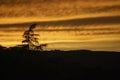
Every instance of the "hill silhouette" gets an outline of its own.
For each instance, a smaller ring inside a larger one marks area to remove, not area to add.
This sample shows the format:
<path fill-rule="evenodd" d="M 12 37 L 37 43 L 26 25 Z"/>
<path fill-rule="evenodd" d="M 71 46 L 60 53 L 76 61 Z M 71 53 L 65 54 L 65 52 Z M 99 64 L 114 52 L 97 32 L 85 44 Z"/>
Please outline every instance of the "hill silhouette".
<path fill-rule="evenodd" d="M 79 79 L 83 80 L 90 79 L 96 80 L 107 79 L 112 79 L 119 78 L 120 64 L 119 65 L 120 59 L 120 52 L 99 51 L 82 50 L 66 51 L 55 50 L 51 51 L 34 51 L 16 47 L 12 48 L 6 48 L 0 47 L 0 66 L 1 66 L 0 70 L 2 74 L 0 78 L 4 79 L 2 80 L 16 79 L 14 80 L 29 79 L 43 79 L 47 80 L 48 79 L 59 80 L 63 79 L 70 80 Z"/>

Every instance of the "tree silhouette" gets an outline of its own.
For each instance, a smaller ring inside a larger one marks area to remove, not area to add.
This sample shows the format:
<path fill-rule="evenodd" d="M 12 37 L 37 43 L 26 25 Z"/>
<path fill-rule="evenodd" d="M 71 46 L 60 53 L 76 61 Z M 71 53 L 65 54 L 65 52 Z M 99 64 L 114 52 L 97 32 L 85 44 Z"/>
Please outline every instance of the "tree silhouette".
<path fill-rule="evenodd" d="M 24 32 L 23 36 L 24 40 L 23 39 L 22 43 L 26 43 L 28 45 L 28 49 L 31 50 L 35 50 L 38 45 L 39 47 L 39 41 L 37 40 L 40 40 L 36 37 L 40 35 L 39 34 L 35 34 L 33 30 L 36 26 L 38 24 L 32 24 L 29 28 L 29 29 Z"/>
<path fill-rule="evenodd" d="M 40 35 L 39 34 L 35 34 L 33 30 L 36 26 L 38 24 L 32 24 L 29 28 L 29 29 L 24 32 L 23 35 L 24 41 L 23 39 L 22 43 L 26 43 L 26 45 L 24 47 L 28 48 L 30 50 L 38 50 L 43 51 L 43 47 L 46 47 L 48 45 L 46 44 L 39 44 L 39 38 L 36 37 Z"/>

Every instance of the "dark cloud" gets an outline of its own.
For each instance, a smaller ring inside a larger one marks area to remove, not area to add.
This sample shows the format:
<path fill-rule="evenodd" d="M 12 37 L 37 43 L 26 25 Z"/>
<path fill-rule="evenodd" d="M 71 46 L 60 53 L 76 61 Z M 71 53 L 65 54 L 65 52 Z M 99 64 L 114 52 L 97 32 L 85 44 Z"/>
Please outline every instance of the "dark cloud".
<path fill-rule="evenodd" d="M 108 6 L 106 5 L 104 6 L 100 7 L 102 6 L 91 7 L 91 6 L 83 8 L 83 10 L 87 13 L 95 13 L 108 12 L 119 11 L 120 9 L 120 5 L 110 5 Z"/>
<path fill-rule="evenodd" d="M 29 22 L 23 23 L 25 22 L 21 23 L 9 24 L 0 24 L 0 27 L 5 27 L 16 26 L 20 25 L 18 26 L 26 26 L 24 25 L 28 26 L 34 23 L 38 24 L 38 25 L 46 27 L 44 26 L 61 26 L 59 25 L 64 26 L 75 26 L 90 25 L 101 25 L 110 24 L 108 25 L 113 24 L 120 24 L 120 16 L 107 16 L 105 17 L 96 17 L 82 18 L 71 19 L 65 20 L 50 21 L 40 21 L 42 22 L 38 21 Z"/>

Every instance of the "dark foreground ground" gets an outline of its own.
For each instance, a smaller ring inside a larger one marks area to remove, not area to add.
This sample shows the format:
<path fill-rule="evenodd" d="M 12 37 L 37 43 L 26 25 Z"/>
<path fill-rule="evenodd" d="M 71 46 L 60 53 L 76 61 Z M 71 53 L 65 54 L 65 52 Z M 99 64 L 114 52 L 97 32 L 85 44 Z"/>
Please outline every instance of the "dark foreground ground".
<path fill-rule="evenodd" d="M 64 80 L 62 79 L 69 80 L 108 80 L 110 79 L 117 80 L 115 79 L 120 80 L 120 52 L 112 52 L 94 51 L 85 50 L 69 51 L 57 51 L 59 50 L 51 51 L 42 51 L 44 52 L 36 51 L 21 50 L 13 49 L 1 49 L 0 52 L 0 71 L 1 75 L 0 76 L 0 80 L 23 80 L 46 80 Z"/>

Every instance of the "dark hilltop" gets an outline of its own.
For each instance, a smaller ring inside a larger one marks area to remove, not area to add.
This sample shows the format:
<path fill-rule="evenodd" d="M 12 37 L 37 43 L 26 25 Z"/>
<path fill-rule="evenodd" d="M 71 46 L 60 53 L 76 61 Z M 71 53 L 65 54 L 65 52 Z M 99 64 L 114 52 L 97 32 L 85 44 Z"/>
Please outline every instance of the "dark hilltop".
<path fill-rule="evenodd" d="M 0 64 L 1 80 L 7 80 L 11 79 L 20 80 L 29 80 L 33 79 L 33 80 L 37 79 L 41 80 L 42 79 L 46 80 L 50 79 L 55 80 L 60 80 L 64 79 L 69 80 L 76 80 L 74 79 L 82 80 L 86 80 L 91 79 L 96 80 L 107 79 L 112 79 L 119 78 L 120 66 L 120 52 L 116 52 L 100 51 L 81 50 L 67 51 L 54 50 L 52 51 L 41 51 L 29 50 L 22 48 L 12 47 L 14 48 L 6 48 L 1 46 L 0 49 Z"/>

